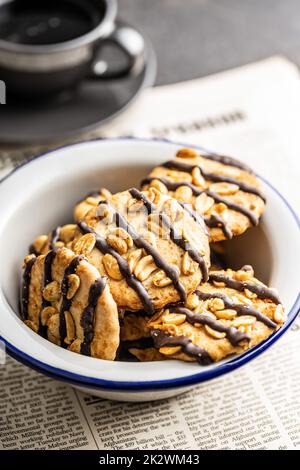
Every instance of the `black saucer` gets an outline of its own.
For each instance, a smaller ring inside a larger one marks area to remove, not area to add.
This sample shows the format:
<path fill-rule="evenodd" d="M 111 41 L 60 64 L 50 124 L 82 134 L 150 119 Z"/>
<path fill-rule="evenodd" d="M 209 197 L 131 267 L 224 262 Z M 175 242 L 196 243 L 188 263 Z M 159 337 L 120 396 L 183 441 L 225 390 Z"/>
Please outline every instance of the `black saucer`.
<path fill-rule="evenodd" d="M 85 80 L 76 91 L 64 94 L 47 103 L 35 105 L 29 103 L 11 103 L 8 96 L 7 104 L 0 107 L 0 142 L 9 144 L 30 143 L 42 143 L 77 135 L 100 127 L 117 116 L 127 108 L 145 87 L 153 86 L 156 75 L 156 57 L 151 43 L 148 38 L 144 37 L 146 48 L 146 63 L 144 68 L 138 76 L 129 78 L 108 81 L 94 80 Z"/>

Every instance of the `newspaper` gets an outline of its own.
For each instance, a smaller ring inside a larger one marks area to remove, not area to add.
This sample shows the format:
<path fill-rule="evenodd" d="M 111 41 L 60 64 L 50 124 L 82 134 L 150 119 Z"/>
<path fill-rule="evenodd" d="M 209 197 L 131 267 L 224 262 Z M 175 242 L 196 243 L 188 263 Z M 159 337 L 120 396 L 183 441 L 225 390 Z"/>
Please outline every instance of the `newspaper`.
<path fill-rule="evenodd" d="M 0 449 L 160 449 L 300 449 L 300 325 L 298 321 L 276 345 L 251 363 L 225 376 L 197 386 L 178 397 L 150 403 L 123 403 L 105 400 L 85 394 L 69 386 L 41 375 L 9 358 L 0 368 Z M 300 84 L 297 69 L 289 62 L 280 58 L 272 58 L 265 61 L 199 80 L 148 90 L 134 108 L 110 127 L 88 134 L 84 138 L 89 139 L 96 136 L 131 135 L 164 137 L 183 142 L 202 145 L 215 150 L 235 155 L 247 161 L 281 189 L 299 210 L 299 196 L 296 191 L 300 165 L 298 155 L 300 145 L 296 127 L 299 121 Z M 2 175 L 23 158 L 39 150 L 33 149 L 2 152 Z"/>

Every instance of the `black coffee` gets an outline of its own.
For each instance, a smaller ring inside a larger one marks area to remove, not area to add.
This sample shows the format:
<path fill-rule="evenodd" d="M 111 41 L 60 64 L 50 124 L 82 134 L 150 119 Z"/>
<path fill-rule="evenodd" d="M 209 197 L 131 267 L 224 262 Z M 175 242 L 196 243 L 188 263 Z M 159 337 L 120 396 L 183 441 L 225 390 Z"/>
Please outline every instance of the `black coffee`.
<path fill-rule="evenodd" d="M 90 0 L 14 0 L 6 3 L 0 6 L 0 38 L 14 43 L 32 45 L 43 45 L 59 43 L 71 40 L 81 36 L 89 32 L 101 22 L 104 13 L 101 9 L 101 1 Z"/>

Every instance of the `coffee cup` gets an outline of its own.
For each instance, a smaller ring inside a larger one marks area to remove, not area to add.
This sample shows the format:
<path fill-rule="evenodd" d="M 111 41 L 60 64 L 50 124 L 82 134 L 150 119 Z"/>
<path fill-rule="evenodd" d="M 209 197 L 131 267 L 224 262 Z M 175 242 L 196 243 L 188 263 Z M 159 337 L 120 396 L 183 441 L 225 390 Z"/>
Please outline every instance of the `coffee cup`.
<path fill-rule="evenodd" d="M 116 24 L 117 4 L 116 0 L 0 0 L 0 79 L 5 83 L 7 94 L 20 96 L 30 99 L 52 96 L 65 90 L 74 88 L 82 81 L 86 79 L 97 79 L 101 80 L 118 79 L 139 73 L 144 66 L 145 56 L 144 39 L 137 30 L 123 24 Z M 103 49 L 106 44 L 111 44 L 122 52 L 125 58 L 118 67 L 113 67 L 103 59 Z"/>

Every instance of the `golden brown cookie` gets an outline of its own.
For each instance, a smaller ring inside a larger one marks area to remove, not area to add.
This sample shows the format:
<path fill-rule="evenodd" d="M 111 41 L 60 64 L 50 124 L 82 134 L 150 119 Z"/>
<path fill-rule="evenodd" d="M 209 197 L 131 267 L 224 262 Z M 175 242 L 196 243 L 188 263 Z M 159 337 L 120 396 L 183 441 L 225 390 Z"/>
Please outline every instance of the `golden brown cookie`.
<path fill-rule="evenodd" d="M 21 298 L 21 311 L 23 320 L 31 329 L 47 338 L 54 343 L 75 352 L 103 359 L 114 360 L 119 343 L 119 323 L 117 307 L 111 294 L 105 278 L 100 276 L 97 270 L 81 255 L 76 255 L 66 248 L 52 249 L 45 255 L 28 255 L 25 260 Z"/>
<path fill-rule="evenodd" d="M 111 196 L 111 194 L 109 190 L 105 188 L 102 188 L 98 191 L 94 191 L 86 195 L 84 199 L 80 201 L 75 205 L 73 213 L 74 219 L 77 222 L 83 219 L 84 217 L 88 212 L 88 211 L 99 204 L 99 202 L 105 200 Z"/>
<path fill-rule="evenodd" d="M 240 353 L 256 345 L 265 339 L 281 326 L 285 321 L 285 313 L 275 290 L 268 287 L 256 279 L 251 266 L 246 266 L 238 271 L 227 270 L 211 272 L 209 281 L 199 286 L 195 293 L 189 295 L 185 305 L 174 305 L 162 310 L 152 317 L 147 325 L 151 330 L 155 346 L 160 353 L 171 359 L 180 359 L 186 361 L 196 361 L 204 365 L 220 360 L 234 353 Z"/>
<path fill-rule="evenodd" d="M 188 204 L 199 214 L 204 217 L 206 223 L 209 228 L 211 242 L 220 241 L 241 234 L 250 226 L 256 225 L 265 208 L 265 200 L 258 181 L 250 169 L 237 160 L 225 156 L 200 154 L 192 149 L 180 149 L 173 160 L 168 161 L 152 170 L 148 177 L 142 181 L 142 189 L 153 187 L 165 194 L 170 194 L 182 204 Z"/>
<path fill-rule="evenodd" d="M 77 224 L 81 236 L 75 237 L 72 248 L 76 254 L 84 254 L 103 276 L 107 274 L 111 292 L 119 308 L 134 310 L 145 309 L 149 315 L 154 314 L 154 309 L 161 308 L 170 302 L 185 301 L 187 295 L 194 290 L 201 281 L 207 278 L 209 263 L 209 252 L 208 237 L 202 220 L 196 221 L 176 200 L 154 189 L 144 192 L 133 189 L 113 195 L 107 203 L 100 203 L 98 207 L 91 209 L 82 221 Z"/>
<path fill-rule="evenodd" d="M 38 256 L 42 254 L 45 254 L 49 251 L 55 248 L 60 248 L 65 247 L 69 248 L 74 238 L 76 229 L 77 228 L 76 224 L 68 224 L 56 227 L 50 234 L 46 235 L 41 235 L 36 238 L 29 248 L 29 253 Z"/>

